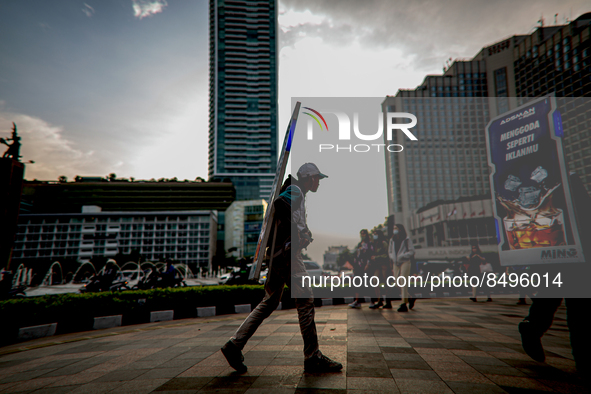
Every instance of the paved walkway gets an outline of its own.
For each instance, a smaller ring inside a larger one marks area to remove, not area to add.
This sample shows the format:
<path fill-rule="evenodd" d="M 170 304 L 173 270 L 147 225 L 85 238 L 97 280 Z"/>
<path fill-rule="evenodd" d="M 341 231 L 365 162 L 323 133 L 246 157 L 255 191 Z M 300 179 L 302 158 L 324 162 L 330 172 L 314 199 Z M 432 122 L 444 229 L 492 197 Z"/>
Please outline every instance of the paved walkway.
<path fill-rule="evenodd" d="M 350 309 L 344 306 L 317 307 L 316 321 L 323 353 L 345 364 L 342 374 L 303 374 L 302 342 L 295 310 L 277 311 L 262 325 L 245 349 L 245 362 L 249 369 L 245 375 L 238 375 L 228 366 L 219 349 L 241 323 L 245 315 L 175 321 L 53 337 L 0 348 L 0 393 L 174 393 L 178 394 L 204 392 L 235 393 L 420 393 L 529 393 L 554 391 L 568 393 L 585 392 L 575 372 L 563 307 L 558 311 L 553 327 L 543 339 L 548 361 L 543 365 L 530 359 L 521 349 L 517 324 L 527 313 L 528 307 L 516 305 L 513 298 L 475 303 L 465 300 L 419 300 L 413 312 L 405 313 L 388 310 Z"/>

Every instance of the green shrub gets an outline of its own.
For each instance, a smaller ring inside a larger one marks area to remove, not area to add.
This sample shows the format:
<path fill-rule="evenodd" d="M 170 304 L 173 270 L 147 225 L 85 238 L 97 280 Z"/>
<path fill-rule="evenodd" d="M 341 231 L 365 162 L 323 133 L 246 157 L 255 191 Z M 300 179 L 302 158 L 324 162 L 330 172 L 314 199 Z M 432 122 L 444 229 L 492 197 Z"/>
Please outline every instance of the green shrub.
<path fill-rule="evenodd" d="M 175 319 L 196 317 L 196 307 L 216 306 L 216 314 L 227 314 L 234 313 L 234 304 L 250 304 L 254 308 L 262 299 L 264 295 L 263 285 L 243 285 L 241 286 L 214 286 L 177 288 L 79 294 L 71 293 L 0 301 L 0 345 L 15 341 L 19 328 L 58 322 L 57 334 L 72 332 L 91 330 L 93 325 L 94 317 L 117 315 L 123 315 L 123 325 L 135 324 L 148 322 L 150 311 L 173 310 Z M 283 296 L 283 308 L 293 307 L 294 303 L 290 298 L 290 292 L 287 288 Z"/>

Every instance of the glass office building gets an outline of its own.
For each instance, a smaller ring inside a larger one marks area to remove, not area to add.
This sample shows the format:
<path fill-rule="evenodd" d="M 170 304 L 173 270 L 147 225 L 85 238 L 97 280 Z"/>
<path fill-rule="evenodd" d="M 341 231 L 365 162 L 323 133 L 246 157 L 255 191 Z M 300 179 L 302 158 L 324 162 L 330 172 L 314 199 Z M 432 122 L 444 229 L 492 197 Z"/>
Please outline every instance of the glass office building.
<path fill-rule="evenodd" d="M 236 186 L 236 200 L 269 199 L 277 161 L 277 1 L 244 1 L 210 0 L 209 14 L 210 26 L 210 56 L 209 139 L 209 179 L 229 180 Z"/>

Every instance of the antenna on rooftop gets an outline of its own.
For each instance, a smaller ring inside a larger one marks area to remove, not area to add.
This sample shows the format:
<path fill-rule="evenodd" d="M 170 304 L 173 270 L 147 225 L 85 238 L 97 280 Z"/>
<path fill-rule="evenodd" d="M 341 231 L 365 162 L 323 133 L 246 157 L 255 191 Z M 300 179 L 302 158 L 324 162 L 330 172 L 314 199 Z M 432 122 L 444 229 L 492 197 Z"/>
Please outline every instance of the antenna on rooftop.
<path fill-rule="evenodd" d="M 554 22 L 556 26 L 557 24 L 557 20 L 558 12 L 557 14 L 556 12 Z"/>
<path fill-rule="evenodd" d="M 543 14 L 541 14 L 541 16 L 539 20 L 538 19 L 538 23 L 540 23 L 540 27 L 544 27 L 544 21 L 545 23 L 543 16 Z"/>

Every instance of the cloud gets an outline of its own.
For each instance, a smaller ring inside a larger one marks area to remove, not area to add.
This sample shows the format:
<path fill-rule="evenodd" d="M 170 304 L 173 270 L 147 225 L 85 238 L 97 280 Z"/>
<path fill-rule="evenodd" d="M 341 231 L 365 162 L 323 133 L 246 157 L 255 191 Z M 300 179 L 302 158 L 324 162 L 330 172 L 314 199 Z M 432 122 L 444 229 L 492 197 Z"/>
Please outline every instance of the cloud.
<path fill-rule="evenodd" d="M 54 180 L 60 175 L 65 175 L 72 178 L 76 175 L 93 174 L 99 166 L 100 160 L 91 152 L 85 152 L 74 147 L 73 143 L 62 136 L 64 131 L 62 127 L 52 125 L 42 119 L 22 114 L 6 112 L 0 112 L 0 136 L 5 137 L 10 136 L 13 121 L 16 125 L 18 134 L 21 138 L 21 161 L 27 163 L 31 160 L 36 163 L 27 165 L 25 177 L 31 179 Z"/>
<path fill-rule="evenodd" d="M 89 5 L 85 3 L 84 4 L 85 8 L 82 8 L 82 11 L 86 16 L 90 18 L 95 12 L 94 8 Z"/>
<path fill-rule="evenodd" d="M 532 33 L 541 15 L 553 15 L 559 13 L 558 23 L 562 22 L 561 16 L 573 12 L 573 17 L 588 10 L 584 0 L 572 0 L 559 3 L 549 0 L 524 0 L 517 2 L 502 0 L 491 2 L 464 0 L 433 1 L 427 0 L 403 1 L 381 0 L 364 1 L 350 0 L 282 0 L 282 16 L 292 16 L 278 19 L 284 33 L 281 37 L 280 46 L 290 46 L 303 37 L 320 37 L 329 45 L 347 46 L 351 42 L 358 41 L 364 48 L 378 50 L 396 48 L 408 55 L 415 56 L 413 68 L 427 70 L 441 67 L 446 59 L 473 56 L 483 47 L 512 35 Z"/>
<path fill-rule="evenodd" d="M 164 8 L 168 5 L 166 0 L 132 0 L 133 4 L 134 16 L 139 19 L 153 15 L 162 12 Z"/>

